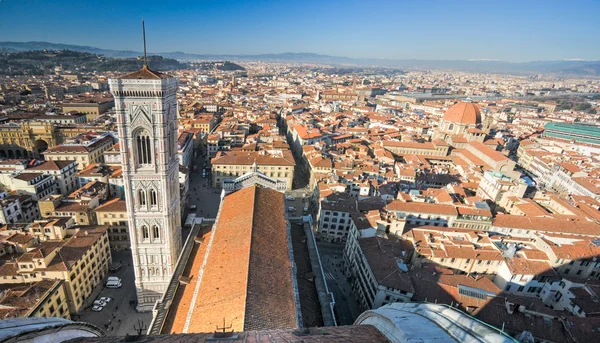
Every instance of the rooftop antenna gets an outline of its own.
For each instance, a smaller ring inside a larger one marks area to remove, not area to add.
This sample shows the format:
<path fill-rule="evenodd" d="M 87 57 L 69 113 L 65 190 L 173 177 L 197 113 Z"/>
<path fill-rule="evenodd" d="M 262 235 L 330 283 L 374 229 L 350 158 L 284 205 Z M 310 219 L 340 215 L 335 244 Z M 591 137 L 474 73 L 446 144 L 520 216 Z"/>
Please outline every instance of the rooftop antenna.
<path fill-rule="evenodd" d="M 147 63 L 146 44 L 145 27 L 144 19 L 142 19 L 143 38 L 144 52 L 144 63 L 143 67 L 146 68 L 148 68 Z"/>

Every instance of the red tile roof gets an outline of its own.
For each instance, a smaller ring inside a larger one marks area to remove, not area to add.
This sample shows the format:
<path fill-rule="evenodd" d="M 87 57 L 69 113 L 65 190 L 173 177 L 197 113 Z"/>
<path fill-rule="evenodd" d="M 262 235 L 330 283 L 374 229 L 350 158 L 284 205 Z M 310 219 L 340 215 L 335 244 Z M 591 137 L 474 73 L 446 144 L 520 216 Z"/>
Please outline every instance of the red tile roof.
<path fill-rule="evenodd" d="M 291 263 L 289 255 L 283 194 L 273 190 L 252 186 L 226 196 L 221 205 L 220 211 L 210 239 L 212 243 L 206 253 L 204 271 L 199 287 L 199 291 L 192 310 L 193 319 L 187 332 L 212 332 L 217 325 L 222 325 L 223 317 L 235 332 L 255 328 L 293 328 L 297 326 L 294 294 L 292 284 Z"/>

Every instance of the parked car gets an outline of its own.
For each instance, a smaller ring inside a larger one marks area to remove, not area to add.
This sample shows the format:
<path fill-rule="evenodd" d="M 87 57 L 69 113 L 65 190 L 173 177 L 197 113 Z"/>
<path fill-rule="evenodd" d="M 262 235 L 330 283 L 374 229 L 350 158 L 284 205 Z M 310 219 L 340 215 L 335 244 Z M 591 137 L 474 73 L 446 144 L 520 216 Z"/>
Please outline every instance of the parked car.
<path fill-rule="evenodd" d="M 121 267 L 121 263 L 119 262 L 115 262 L 117 263 L 112 263 L 109 268 L 110 273 L 111 272 L 115 272 L 118 271 Z"/>
<path fill-rule="evenodd" d="M 107 281 L 119 281 L 120 283 L 121 279 L 118 277 L 114 276 L 111 276 L 107 278 Z"/>
<path fill-rule="evenodd" d="M 123 285 L 122 284 L 120 280 L 118 281 L 111 281 L 107 282 L 106 287 L 109 288 L 119 288 Z"/>
<path fill-rule="evenodd" d="M 290 206 L 289 208 L 288 206 L 288 211 L 291 212 L 297 211 L 296 210 L 296 208 L 292 206 Z"/>
<path fill-rule="evenodd" d="M 292 196 L 288 196 L 285 198 L 289 201 L 293 201 L 296 199 Z"/>
<path fill-rule="evenodd" d="M 93 303 L 94 306 L 98 306 L 102 307 L 106 306 L 106 302 L 100 299 L 99 300 L 95 300 Z"/>
<path fill-rule="evenodd" d="M 98 305 L 92 307 L 92 311 L 98 312 L 102 311 L 104 307 L 102 306 L 96 306 Z"/>
<path fill-rule="evenodd" d="M 106 302 L 104 303 L 109 303 L 112 299 L 113 298 L 107 297 L 101 297 L 100 300 Z"/>

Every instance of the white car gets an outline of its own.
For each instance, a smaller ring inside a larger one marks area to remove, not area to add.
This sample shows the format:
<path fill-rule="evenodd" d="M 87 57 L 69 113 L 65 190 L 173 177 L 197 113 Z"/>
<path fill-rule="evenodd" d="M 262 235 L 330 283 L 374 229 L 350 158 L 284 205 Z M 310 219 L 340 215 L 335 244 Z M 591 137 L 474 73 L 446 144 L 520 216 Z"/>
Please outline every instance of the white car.
<path fill-rule="evenodd" d="M 296 210 L 296 208 L 291 206 L 289 208 L 288 206 L 288 211 L 291 212 L 297 211 Z"/>
<path fill-rule="evenodd" d="M 100 299 L 99 300 L 95 300 L 93 304 L 95 306 L 103 307 L 107 304 L 106 303 L 104 300 Z"/>
<path fill-rule="evenodd" d="M 103 310 L 103 306 L 94 306 L 92 309 L 92 311 L 99 312 Z"/>
<path fill-rule="evenodd" d="M 292 196 L 288 196 L 285 198 L 289 201 L 293 201 L 296 199 Z"/>
<path fill-rule="evenodd" d="M 113 281 L 115 280 L 107 282 L 106 286 L 107 288 L 111 288 L 115 289 L 116 288 L 120 288 L 122 285 L 121 281 Z"/>
<path fill-rule="evenodd" d="M 107 297 L 101 297 L 100 300 L 106 303 L 109 303 L 112 299 L 113 298 Z"/>

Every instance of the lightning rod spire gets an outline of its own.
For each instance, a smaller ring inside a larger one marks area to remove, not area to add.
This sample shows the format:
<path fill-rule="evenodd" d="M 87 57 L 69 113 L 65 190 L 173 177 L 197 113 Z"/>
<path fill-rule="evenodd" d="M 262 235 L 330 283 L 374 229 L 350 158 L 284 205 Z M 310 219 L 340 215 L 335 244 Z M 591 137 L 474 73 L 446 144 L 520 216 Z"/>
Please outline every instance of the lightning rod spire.
<path fill-rule="evenodd" d="M 147 64 L 146 44 L 145 26 L 144 19 L 142 19 L 142 24 L 143 36 L 144 54 L 144 66 L 142 67 L 146 68 L 148 67 Z"/>

